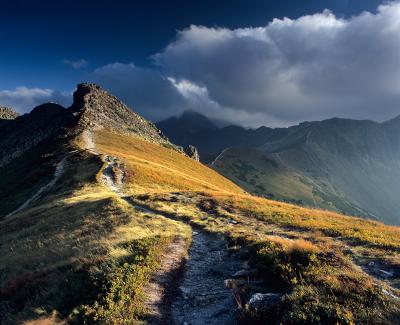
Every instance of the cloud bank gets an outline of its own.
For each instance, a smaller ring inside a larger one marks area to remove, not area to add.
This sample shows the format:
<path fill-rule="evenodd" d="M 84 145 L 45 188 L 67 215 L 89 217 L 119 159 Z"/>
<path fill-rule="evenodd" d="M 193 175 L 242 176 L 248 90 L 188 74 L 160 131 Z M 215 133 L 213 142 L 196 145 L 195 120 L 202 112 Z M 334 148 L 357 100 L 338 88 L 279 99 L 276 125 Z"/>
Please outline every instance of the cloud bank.
<path fill-rule="evenodd" d="M 8 106 L 14 108 L 17 112 L 21 114 L 30 112 L 33 108 L 41 104 L 48 102 L 54 102 L 66 106 L 70 106 L 72 98 L 71 94 L 48 89 L 36 88 L 18 87 L 14 90 L 0 90 L 0 106 Z"/>
<path fill-rule="evenodd" d="M 306 120 L 319 120 L 333 117 L 384 120 L 400 115 L 400 0 L 381 5 L 375 14 L 366 12 L 348 19 L 337 18 L 330 10 L 294 19 L 275 19 L 265 26 L 233 29 L 198 26 L 193 25 L 177 34 L 176 39 L 152 57 L 155 65 L 151 67 L 140 67 L 130 63 L 112 63 L 98 68 L 87 75 L 88 81 L 96 82 L 120 98 L 140 114 L 155 121 L 178 114 L 187 109 L 195 110 L 212 117 L 247 126 L 287 126 Z M 66 101 L 63 94 L 49 89 L 30 89 L 22 87 L 11 91 L 0 91 L 0 104 L 8 104 L 23 112 L 44 101 Z M 88 63 L 79 61 L 67 61 L 72 66 L 80 67 Z"/>
<path fill-rule="evenodd" d="M 237 114 L 236 122 L 252 125 L 263 124 L 286 125 L 301 121 L 328 118 L 333 116 L 382 120 L 390 118 L 400 113 L 400 2 L 393 2 L 379 7 L 376 14 L 366 13 L 347 19 L 340 19 L 327 10 L 322 13 L 305 16 L 292 20 L 287 18 L 274 20 L 265 27 L 234 29 L 193 26 L 180 32 L 176 40 L 154 57 L 161 71 L 177 82 L 184 81 L 206 90 L 210 99 L 218 105 L 219 109 L 232 113 L 228 115 L 231 119 Z"/>

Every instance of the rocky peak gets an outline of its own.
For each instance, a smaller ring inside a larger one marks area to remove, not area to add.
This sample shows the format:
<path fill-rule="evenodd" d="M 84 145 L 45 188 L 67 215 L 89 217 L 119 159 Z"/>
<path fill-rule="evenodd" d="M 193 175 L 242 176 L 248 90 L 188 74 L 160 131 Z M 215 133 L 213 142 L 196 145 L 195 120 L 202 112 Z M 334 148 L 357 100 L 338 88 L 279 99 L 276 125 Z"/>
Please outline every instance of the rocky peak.
<path fill-rule="evenodd" d="M 198 151 L 196 147 L 192 145 L 189 145 L 184 148 L 184 150 L 185 154 L 191 158 L 197 161 L 200 161 L 200 159 Z"/>
<path fill-rule="evenodd" d="M 12 120 L 18 117 L 19 115 L 18 113 L 11 108 L 9 107 L 4 106 L 0 106 L 0 119 L 7 120 Z"/>
<path fill-rule="evenodd" d="M 75 116 L 78 116 L 78 121 L 79 125 L 85 128 L 106 128 L 118 132 L 136 135 L 152 142 L 161 143 L 169 143 L 166 137 L 156 128 L 154 124 L 141 117 L 130 109 L 118 99 L 104 90 L 96 84 L 84 83 L 78 85 L 73 97 L 73 104 L 70 109 Z"/>

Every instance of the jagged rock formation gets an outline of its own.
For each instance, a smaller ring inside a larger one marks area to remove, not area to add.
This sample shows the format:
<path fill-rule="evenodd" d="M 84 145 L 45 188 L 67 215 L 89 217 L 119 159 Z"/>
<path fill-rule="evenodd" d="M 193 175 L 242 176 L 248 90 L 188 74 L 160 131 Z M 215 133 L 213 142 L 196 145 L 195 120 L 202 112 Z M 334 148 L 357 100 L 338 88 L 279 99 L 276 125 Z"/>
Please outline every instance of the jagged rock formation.
<path fill-rule="evenodd" d="M 12 120 L 18 117 L 20 115 L 12 109 L 13 108 L 3 106 L 2 108 L 0 105 L 0 120 Z"/>
<path fill-rule="evenodd" d="M 97 85 L 93 84 L 82 83 L 78 85 L 77 89 L 73 94 L 74 102 L 70 109 L 73 114 L 78 117 L 78 124 L 84 128 L 106 128 L 115 131 L 132 135 L 136 135 L 149 141 L 157 143 L 170 144 L 166 137 L 150 122 L 135 113 L 114 96 L 105 91 Z"/>
<path fill-rule="evenodd" d="M 0 127 L 0 167 L 6 164 L 39 143 L 41 141 L 50 136 L 55 134 L 59 131 L 61 126 L 65 125 L 70 120 L 71 114 L 60 105 L 49 103 L 35 107 L 29 114 L 25 114 L 16 118 L 17 119 L 4 121 Z"/>
<path fill-rule="evenodd" d="M 59 105 L 50 103 L 41 105 L 33 109 L 31 113 L 19 116 L 9 108 L 1 108 L 0 113 L 0 167 L 6 164 L 48 137 L 56 134 L 64 127 L 68 127 L 69 132 L 75 134 L 87 129 L 106 128 L 116 132 L 138 136 L 151 142 L 161 144 L 182 152 L 179 148 L 171 143 L 153 124 L 132 111 L 118 99 L 94 84 L 79 84 L 74 94 L 74 100 L 72 106 L 67 109 Z"/>
<path fill-rule="evenodd" d="M 184 148 L 184 150 L 185 154 L 189 156 L 191 158 L 197 161 L 200 161 L 200 157 L 198 151 L 196 147 L 192 145 L 189 145 Z"/>

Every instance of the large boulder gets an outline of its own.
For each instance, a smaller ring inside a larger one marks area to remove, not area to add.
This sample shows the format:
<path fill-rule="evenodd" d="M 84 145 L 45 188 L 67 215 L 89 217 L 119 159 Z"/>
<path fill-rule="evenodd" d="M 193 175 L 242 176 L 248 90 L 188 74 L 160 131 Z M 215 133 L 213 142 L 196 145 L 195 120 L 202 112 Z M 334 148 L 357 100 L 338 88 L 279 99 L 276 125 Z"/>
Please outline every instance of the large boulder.
<path fill-rule="evenodd" d="M 189 145 L 184 148 L 184 150 L 185 154 L 191 158 L 197 161 L 200 161 L 200 159 L 198 151 L 196 147 L 192 145 Z"/>
<path fill-rule="evenodd" d="M 281 300 L 283 295 L 279 293 L 254 293 L 250 298 L 246 305 L 246 309 L 251 312 L 261 313 L 265 313 L 280 303 Z"/>

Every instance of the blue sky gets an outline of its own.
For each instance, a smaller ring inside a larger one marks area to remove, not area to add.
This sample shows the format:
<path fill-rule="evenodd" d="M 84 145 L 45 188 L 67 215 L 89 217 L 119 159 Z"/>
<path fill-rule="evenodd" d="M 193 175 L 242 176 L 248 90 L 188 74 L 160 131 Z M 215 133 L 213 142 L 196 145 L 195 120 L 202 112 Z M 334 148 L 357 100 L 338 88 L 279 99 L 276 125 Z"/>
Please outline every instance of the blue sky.
<path fill-rule="evenodd" d="M 322 13 L 328 8 L 337 21 L 344 20 L 349 21 L 367 11 L 376 16 L 378 5 L 383 1 L 367 0 L 335 0 L 319 1 L 315 0 L 277 1 L 125 1 L 66 1 L 0 0 L 0 39 L 2 43 L 0 54 L 0 101 L 15 107 L 22 112 L 29 111 L 37 101 L 48 98 L 66 102 L 77 83 L 83 81 L 95 81 L 118 95 L 131 106 L 138 106 L 138 112 L 154 120 L 178 113 L 187 108 L 199 110 L 204 106 L 204 112 L 215 117 L 226 117 L 237 123 L 252 125 L 261 119 L 262 124 L 284 125 L 298 122 L 303 119 L 319 119 L 333 115 L 360 118 L 364 115 L 355 107 L 363 104 L 353 99 L 348 101 L 346 108 L 321 114 L 294 112 L 286 107 L 291 103 L 281 103 L 268 97 L 253 99 L 252 90 L 268 86 L 269 80 L 261 80 L 262 87 L 258 84 L 246 94 L 246 84 L 233 84 L 231 88 L 242 87 L 244 97 L 251 98 L 246 101 L 225 97 L 227 90 L 216 89 L 217 82 L 212 82 L 192 69 L 185 68 L 184 64 L 193 66 L 205 64 L 204 70 L 213 69 L 207 75 L 219 73 L 223 77 L 229 75 L 232 69 L 239 66 L 237 76 L 242 75 L 243 59 L 225 53 L 222 44 L 228 45 L 225 38 L 212 48 L 221 47 L 215 54 L 216 63 L 231 60 L 231 66 L 225 70 L 207 61 L 207 57 L 197 57 L 197 61 L 186 62 L 172 50 L 181 50 L 186 46 L 198 46 L 192 36 L 201 34 L 207 41 L 205 51 L 210 44 L 210 36 L 221 30 L 233 32 L 232 37 L 241 37 L 240 29 L 249 27 L 253 41 L 256 29 L 268 26 L 275 18 L 281 19 L 288 17 L 295 21 L 303 17 Z M 252 56 L 266 55 L 267 49 L 255 46 L 244 54 Z M 154 91 L 160 91 L 160 101 L 154 100 Z M 368 111 L 364 118 L 380 118 Z M 382 118 L 388 117 L 395 112 L 392 107 Z M 248 61 L 253 67 L 266 62 Z M 312 37 L 320 37 L 311 31 L 305 30 Z M 280 90 L 284 93 L 288 85 L 283 84 Z M 316 51 L 315 55 L 324 56 L 323 51 Z M 197 28 L 202 26 L 206 28 L 199 33 Z M 190 50 L 187 54 L 195 57 Z M 172 48 L 177 41 L 179 46 Z M 349 115 L 343 112 L 350 109 Z M 239 120 L 230 117 L 240 116 Z M 167 103 L 163 109 L 163 100 Z M 236 108 L 234 102 L 240 102 Z M 285 42 L 293 42 L 285 38 Z M 232 42 L 229 46 L 237 46 Z"/>

